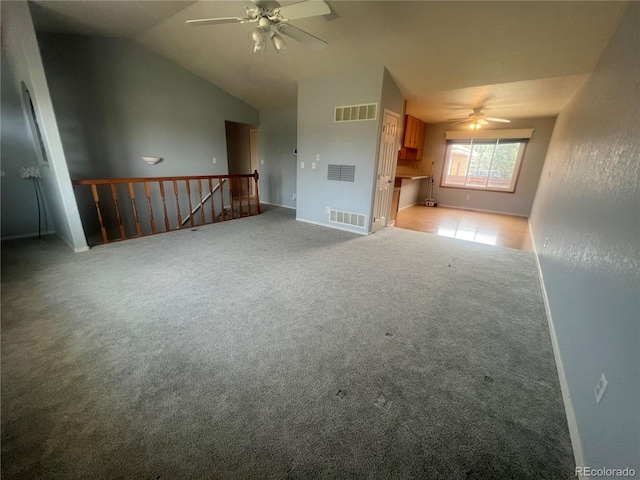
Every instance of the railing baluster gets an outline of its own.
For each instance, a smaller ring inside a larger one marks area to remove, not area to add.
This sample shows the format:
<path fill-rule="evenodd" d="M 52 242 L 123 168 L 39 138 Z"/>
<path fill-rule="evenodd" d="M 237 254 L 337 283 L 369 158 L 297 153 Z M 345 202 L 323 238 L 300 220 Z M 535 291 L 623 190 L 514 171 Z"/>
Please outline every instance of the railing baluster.
<path fill-rule="evenodd" d="M 203 199 L 202 192 L 202 186 L 201 179 L 197 179 L 198 189 L 200 201 L 200 206 L 202 225 L 206 223 L 204 211 Z"/>
<path fill-rule="evenodd" d="M 258 182 L 259 178 L 259 174 L 257 170 L 255 170 L 253 175 L 255 186 L 255 194 L 256 210 L 256 214 L 260 214 L 261 213 L 259 199 Z"/>
<path fill-rule="evenodd" d="M 156 231 L 156 227 L 155 220 L 153 214 L 151 199 L 149 186 L 147 182 L 145 180 L 144 184 L 146 197 L 147 197 L 150 219 L 151 229 L 153 234 L 157 233 Z"/>
<path fill-rule="evenodd" d="M 178 189 L 177 184 L 177 180 L 173 180 L 173 186 L 174 194 L 176 199 L 176 203 L 178 220 L 178 229 L 182 229 L 182 220 L 180 210 Z"/>
<path fill-rule="evenodd" d="M 242 204 L 243 199 L 242 190 L 242 183 L 241 178 L 237 178 L 236 181 L 238 187 L 239 199 L 239 216 L 243 218 L 244 214 Z"/>
<path fill-rule="evenodd" d="M 235 217 L 234 199 L 233 194 L 233 179 L 229 178 L 228 184 L 229 183 L 230 204 L 230 209 L 231 219 L 234 219 Z"/>
<path fill-rule="evenodd" d="M 209 189 L 209 197 L 211 205 L 212 220 L 212 224 L 216 222 L 215 208 L 214 203 L 213 187 L 213 183 L 211 178 L 208 179 Z"/>
<path fill-rule="evenodd" d="M 135 194 L 133 186 L 134 185 L 130 182 L 128 183 L 129 187 L 129 191 L 132 207 L 135 222 L 137 235 L 138 237 L 142 236 L 141 226 L 140 225 L 136 206 L 135 201 Z"/>
<path fill-rule="evenodd" d="M 92 183 L 91 187 L 92 193 L 98 216 L 102 237 L 104 243 L 109 243 L 108 237 L 104 225 L 99 203 L 99 198 L 96 185 Z"/>
<path fill-rule="evenodd" d="M 249 177 L 246 177 L 247 197 L 247 211 L 249 216 L 252 215 L 251 210 L 251 192 L 250 181 Z"/>
<path fill-rule="evenodd" d="M 158 182 L 159 186 L 162 200 L 164 217 L 165 227 L 165 231 L 170 231 L 170 224 L 167 212 L 164 184 L 162 180 Z"/>
<path fill-rule="evenodd" d="M 112 183 L 110 185 L 116 212 L 116 216 L 118 224 L 120 235 L 120 239 L 122 240 L 126 239 L 125 232 L 120 213 L 118 202 L 118 196 L 116 186 L 116 184 Z"/>
<path fill-rule="evenodd" d="M 221 220 L 223 221 L 227 220 L 226 219 L 223 189 L 223 181 L 219 177 L 218 182 L 221 199 Z"/>
<path fill-rule="evenodd" d="M 190 180 L 185 180 L 187 196 L 188 196 L 189 214 L 190 223 L 191 227 L 195 226 L 193 215 L 193 210 L 191 198 Z"/>

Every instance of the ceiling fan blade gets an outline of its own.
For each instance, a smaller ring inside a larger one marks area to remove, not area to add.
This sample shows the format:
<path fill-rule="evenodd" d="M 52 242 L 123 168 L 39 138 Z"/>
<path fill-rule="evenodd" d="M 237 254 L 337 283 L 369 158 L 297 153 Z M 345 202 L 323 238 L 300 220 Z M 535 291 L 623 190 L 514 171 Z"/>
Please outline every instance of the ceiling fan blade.
<path fill-rule="evenodd" d="M 465 123 L 470 122 L 470 119 L 468 118 L 464 118 L 466 119 L 450 119 L 446 121 L 448 122 L 452 122 L 451 124 L 453 125 Z"/>
<path fill-rule="evenodd" d="M 481 125 L 487 125 L 490 123 L 485 119 L 478 119 L 477 122 L 478 123 Z"/>
<path fill-rule="evenodd" d="M 491 122 L 507 123 L 511 123 L 511 121 L 506 119 L 496 118 L 492 118 L 488 117 L 485 119 Z"/>
<path fill-rule="evenodd" d="M 331 14 L 331 10 L 327 4 L 322 0 L 308 0 L 302 2 L 282 7 L 278 9 L 280 15 L 286 19 L 291 20 L 315 16 Z"/>
<path fill-rule="evenodd" d="M 185 22 L 189 25 L 194 26 L 200 26 L 220 24 L 235 23 L 242 23 L 249 22 L 251 19 L 244 17 L 223 17 L 219 18 L 212 18 L 204 19 L 188 20 Z"/>
<path fill-rule="evenodd" d="M 278 8 L 280 5 L 277 1 L 273 0 L 251 0 L 253 4 L 260 8 L 271 10 Z"/>
<path fill-rule="evenodd" d="M 282 24 L 279 24 L 277 28 L 279 32 L 317 51 L 324 49 L 328 43 L 294 26 L 287 23 Z"/>

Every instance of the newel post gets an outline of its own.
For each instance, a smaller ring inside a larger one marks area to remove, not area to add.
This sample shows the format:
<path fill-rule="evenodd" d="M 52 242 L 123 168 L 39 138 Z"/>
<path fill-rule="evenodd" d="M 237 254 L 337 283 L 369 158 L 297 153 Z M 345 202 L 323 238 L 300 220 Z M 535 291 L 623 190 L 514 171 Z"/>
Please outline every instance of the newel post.
<path fill-rule="evenodd" d="M 256 206 L 256 210 L 257 214 L 261 213 L 260 207 L 259 196 L 259 190 L 258 186 L 259 174 L 257 170 L 254 170 L 253 176 L 255 184 L 255 188 Z"/>

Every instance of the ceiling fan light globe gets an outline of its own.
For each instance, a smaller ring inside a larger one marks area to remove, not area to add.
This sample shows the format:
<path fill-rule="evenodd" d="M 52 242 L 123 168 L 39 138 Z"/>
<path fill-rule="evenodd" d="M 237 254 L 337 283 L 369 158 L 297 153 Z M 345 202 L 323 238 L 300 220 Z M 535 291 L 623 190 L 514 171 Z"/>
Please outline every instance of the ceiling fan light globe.
<path fill-rule="evenodd" d="M 273 46 L 277 53 L 281 52 L 281 51 L 286 49 L 286 43 L 283 38 L 279 35 L 277 34 L 273 34 L 275 35 L 272 35 L 271 39 Z"/>
<path fill-rule="evenodd" d="M 251 45 L 250 51 L 252 54 L 259 55 L 265 54 L 266 49 L 266 45 L 263 43 L 259 44 L 257 44 Z"/>
<path fill-rule="evenodd" d="M 264 39 L 262 33 L 257 29 L 250 32 L 249 37 L 250 40 L 253 45 L 258 45 L 262 43 L 264 43 Z"/>

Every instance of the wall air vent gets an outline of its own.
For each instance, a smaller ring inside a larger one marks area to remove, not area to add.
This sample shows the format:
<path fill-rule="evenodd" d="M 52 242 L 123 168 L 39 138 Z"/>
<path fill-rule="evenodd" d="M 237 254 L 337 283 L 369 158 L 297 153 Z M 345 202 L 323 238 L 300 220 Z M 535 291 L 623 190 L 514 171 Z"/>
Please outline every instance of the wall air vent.
<path fill-rule="evenodd" d="M 347 122 L 354 121 L 375 120 L 377 117 L 377 103 L 368 104 L 335 107 L 335 111 L 334 122 Z"/>
<path fill-rule="evenodd" d="M 329 222 L 336 223 L 354 226 L 362 228 L 366 228 L 366 215 L 360 214 L 329 209 Z"/>
<path fill-rule="evenodd" d="M 339 181 L 354 182 L 355 176 L 355 165 L 338 165 L 328 164 L 328 174 L 327 179 L 330 180 Z"/>

